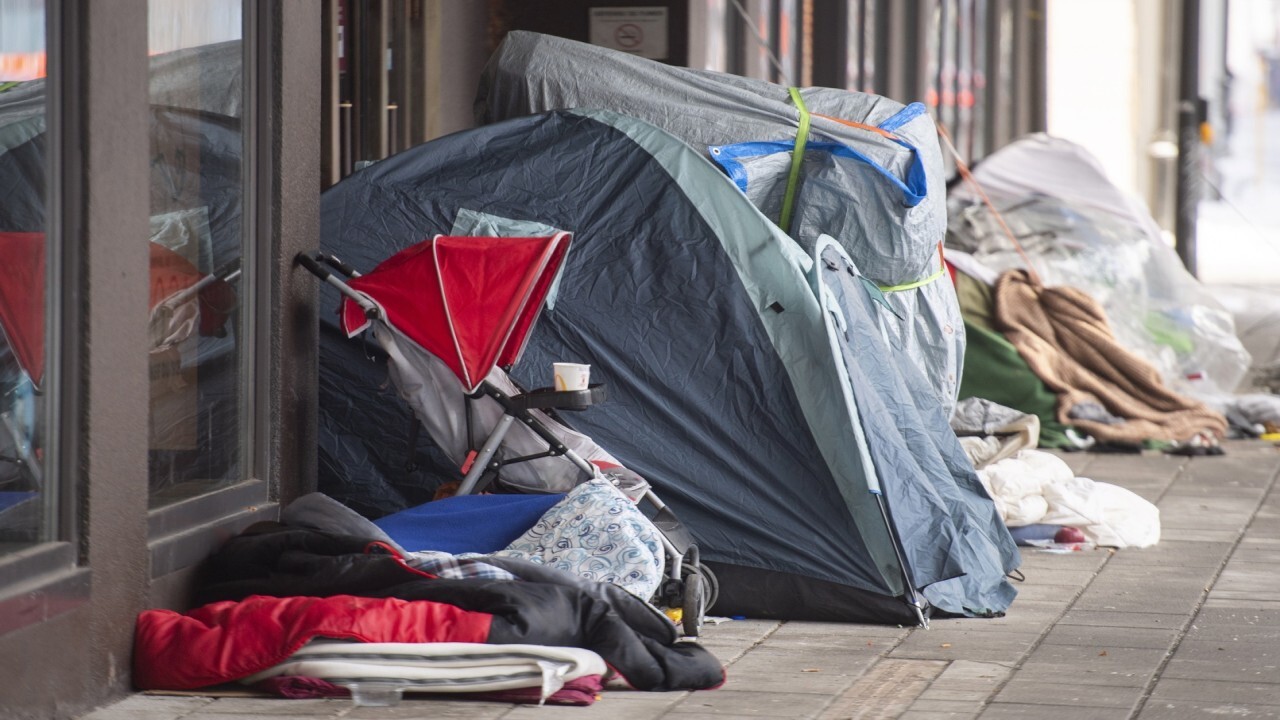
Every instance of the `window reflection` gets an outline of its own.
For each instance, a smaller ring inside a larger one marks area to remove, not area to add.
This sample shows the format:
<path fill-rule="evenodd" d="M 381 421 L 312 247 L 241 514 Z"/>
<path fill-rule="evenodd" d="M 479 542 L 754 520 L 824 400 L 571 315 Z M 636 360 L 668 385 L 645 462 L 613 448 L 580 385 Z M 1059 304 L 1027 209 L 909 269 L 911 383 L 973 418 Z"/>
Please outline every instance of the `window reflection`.
<path fill-rule="evenodd" d="M 45 414 L 45 293 L 46 239 L 45 200 L 47 183 L 45 61 L 45 6 L 43 0 L 0 0 L 0 189 L 0 344 L 0 554 L 53 538 L 56 494 L 44 481 L 41 429 Z"/>
<path fill-rule="evenodd" d="M 150 259 L 150 472 L 151 506 L 158 507 L 233 483 L 244 477 L 243 406 L 245 339 L 241 318 L 242 289 L 240 266 L 244 236 L 242 228 L 243 82 L 242 3 L 238 0 L 149 0 L 151 175 Z"/>

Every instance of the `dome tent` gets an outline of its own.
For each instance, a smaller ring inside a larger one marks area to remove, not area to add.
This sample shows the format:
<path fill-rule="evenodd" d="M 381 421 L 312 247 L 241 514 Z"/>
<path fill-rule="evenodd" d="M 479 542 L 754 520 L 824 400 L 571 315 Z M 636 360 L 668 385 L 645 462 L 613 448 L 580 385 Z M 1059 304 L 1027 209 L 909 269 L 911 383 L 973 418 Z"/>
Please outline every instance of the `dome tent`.
<path fill-rule="evenodd" d="M 593 380 L 607 383 L 610 401 L 573 416 L 573 424 L 650 481 L 691 531 L 723 582 L 717 612 L 756 616 L 903 623 L 919 619 L 911 601 L 955 614 L 1003 613 L 1016 594 L 1004 577 L 1018 563 L 1017 554 L 931 393 L 912 393 L 928 385 L 913 367 L 907 383 L 894 363 L 879 362 L 851 376 L 840 343 L 856 342 L 849 352 L 866 358 L 890 353 L 862 301 L 848 303 L 843 322 L 862 331 L 842 340 L 832 330 L 819 298 L 815 261 L 753 206 L 713 164 L 671 135 L 647 123 L 608 112 L 583 110 L 543 113 L 451 135 L 390 157 L 345 179 L 322 195 L 322 248 L 357 268 L 370 268 L 400 249 L 432 235 L 527 234 L 531 224 L 573 232 L 574 241 L 556 288 L 512 376 L 528 387 L 539 386 L 554 360 L 590 363 Z M 369 493 L 369 483 L 395 484 L 395 474 L 356 459 L 380 457 L 406 412 L 387 408 L 384 374 L 358 345 L 345 340 L 328 314 L 321 349 L 322 488 L 343 499 Z M 327 308 L 337 304 L 336 291 L 321 300 Z"/>

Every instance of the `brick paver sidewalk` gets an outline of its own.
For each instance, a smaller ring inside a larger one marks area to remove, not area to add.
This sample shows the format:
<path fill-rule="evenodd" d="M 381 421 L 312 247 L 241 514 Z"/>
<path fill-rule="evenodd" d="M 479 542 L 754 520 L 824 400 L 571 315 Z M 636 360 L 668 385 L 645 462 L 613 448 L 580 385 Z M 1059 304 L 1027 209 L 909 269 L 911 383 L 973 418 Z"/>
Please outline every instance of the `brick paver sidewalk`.
<path fill-rule="evenodd" d="M 648 720 L 658 718 L 902 718 L 908 720 L 947 718 L 1086 720 L 1097 719 L 1280 718 L 1280 493 L 1276 489 L 1280 450 L 1260 441 L 1229 444 L 1227 456 L 1189 459 L 1162 455 L 1065 455 L 1077 474 L 1124 486 L 1155 502 L 1161 510 L 1163 533 L 1160 545 L 1144 550 L 1094 551 L 1061 555 L 1026 549 L 1020 594 L 1007 617 L 993 620 L 935 620 L 929 629 L 753 620 L 728 622 L 708 628 L 703 640 L 727 665 L 728 683 L 717 691 L 690 693 L 608 692 L 590 708 L 515 707 L 503 704 L 409 699 L 392 708 L 353 707 L 350 701 L 136 696 L 93 713 L 84 720 L 232 720 L 238 718 L 419 718 Z"/>

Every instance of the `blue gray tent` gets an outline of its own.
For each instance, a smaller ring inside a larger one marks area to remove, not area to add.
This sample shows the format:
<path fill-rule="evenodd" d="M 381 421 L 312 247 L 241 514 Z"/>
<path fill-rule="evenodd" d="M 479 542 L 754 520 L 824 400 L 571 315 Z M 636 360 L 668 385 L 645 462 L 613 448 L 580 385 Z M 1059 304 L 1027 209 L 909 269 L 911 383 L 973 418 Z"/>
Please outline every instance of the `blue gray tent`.
<path fill-rule="evenodd" d="M 593 380 L 608 384 L 609 401 L 572 417 L 573 424 L 650 481 L 695 536 L 721 579 L 721 599 L 714 612 L 798 619 L 912 622 L 931 607 L 953 614 L 982 615 L 1004 612 L 1016 594 L 1004 576 L 1018 565 L 1016 549 L 981 488 L 924 376 L 912 366 L 885 361 L 890 352 L 872 316 L 881 310 L 840 248 L 819 242 L 817 262 L 755 208 L 727 177 L 699 153 L 653 125 L 608 112 L 583 110 L 535 115 L 448 136 L 388 158 L 342 181 L 322 195 L 322 250 L 366 270 L 402 248 L 435 234 L 525 234 L 543 227 L 572 231 L 573 241 L 561 279 L 513 374 L 526 387 L 544 386 L 553 360 L 591 363 Z M 351 504 L 368 506 L 384 483 L 407 495 L 428 493 L 403 481 L 401 438 L 408 412 L 363 344 L 344 339 L 327 312 L 321 348 L 322 489 Z M 334 308 L 338 298 L 327 290 L 322 303 Z"/>

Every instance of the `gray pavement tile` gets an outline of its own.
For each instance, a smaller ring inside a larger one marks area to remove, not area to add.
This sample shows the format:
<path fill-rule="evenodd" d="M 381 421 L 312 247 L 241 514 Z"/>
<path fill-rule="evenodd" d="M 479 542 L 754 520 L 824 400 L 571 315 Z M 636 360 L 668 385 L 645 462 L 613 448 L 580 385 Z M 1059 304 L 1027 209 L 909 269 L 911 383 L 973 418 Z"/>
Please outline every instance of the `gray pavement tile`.
<path fill-rule="evenodd" d="M 1260 491 L 1257 497 L 1233 497 L 1220 494 L 1189 495 L 1177 494 L 1168 494 L 1157 503 L 1162 528 L 1171 526 L 1186 527 L 1219 527 L 1232 529 L 1243 528 L 1254 513 L 1262 499 Z"/>
<path fill-rule="evenodd" d="M 983 720 L 1122 720 L 1127 717 L 1128 711 L 1114 708 L 1106 708 L 1069 705 L 1039 705 L 1016 703 L 994 703 L 989 705 L 979 717 Z"/>
<path fill-rule="evenodd" d="M 511 704 L 474 701 L 445 700 L 414 695 L 406 697 L 397 705 L 388 707 L 354 706 L 348 701 L 349 710 L 340 716 L 344 720 L 417 720 L 421 718 L 496 720 L 503 717 L 515 707 Z M 223 718 L 212 718 L 209 720 L 223 720 Z"/>
<path fill-rule="evenodd" d="M 1247 528 L 1247 536 L 1252 539 L 1276 540 L 1280 538 L 1280 509 L 1273 509 L 1268 506 L 1263 506 Z"/>
<path fill-rule="evenodd" d="M 1090 478 L 1110 482 L 1123 482 L 1125 487 L 1148 480 L 1172 479 L 1180 472 L 1184 472 L 1189 464 L 1187 458 L 1162 454 L 1145 454 L 1123 455 L 1119 454 L 1101 455 L 1095 454 L 1088 468 Z"/>
<path fill-rule="evenodd" d="M 1222 589 L 1215 586 L 1211 592 L 1211 596 L 1220 600 L 1233 600 L 1246 602 L 1260 600 L 1265 600 L 1277 596 L 1273 593 L 1269 593 L 1255 590 L 1240 590 Z"/>
<path fill-rule="evenodd" d="M 1280 607 L 1265 608 L 1256 603 L 1228 603 L 1215 601 L 1211 595 L 1196 617 L 1194 624 L 1211 626 L 1216 625 L 1233 625 L 1271 627 L 1280 627 Z"/>
<path fill-rule="evenodd" d="M 1137 716 L 1137 720 L 1188 720 L 1211 719 L 1215 720 L 1225 717 L 1238 717 L 1261 720 L 1269 720 L 1280 718 L 1280 707 L 1245 704 L 1238 702 L 1212 703 L 1188 701 L 1168 701 L 1158 703 L 1149 701 Z"/>
<path fill-rule="evenodd" d="M 982 686 L 967 688 L 956 686 L 940 688 L 935 684 L 930 686 L 920 695 L 920 699 L 951 701 L 987 702 L 996 688 Z"/>
<path fill-rule="evenodd" d="M 971 720 L 978 717 L 978 713 L 942 712 L 929 712 L 909 709 L 902 714 L 897 716 L 897 720 Z"/>
<path fill-rule="evenodd" d="M 1034 664 L 1070 664 L 1082 669 L 1106 670 L 1115 669 L 1153 671 L 1166 655 L 1165 649 L 1119 647 L 1107 645 L 1086 646 L 1076 645 L 1058 645 L 1042 644 L 1031 653 L 1023 667 Z"/>
<path fill-rule="evenodd" d="M 1149 593 L 1154 587 L 1163 592 L 1185 592 L 1199 594 L 1206 591 L 1212 578 L 1213 568 L 1157 568 L 1109 567 L 1103 569 L 1095 580 L 1089 585 L 1084 594 L 1095 592 L 1107 593 L 1128 591 L 1140 594 Z"/>
<path fill-rule="evenodd" d="M 830 702 L 830 697 L 822 694 L 717 690 L 710 693 L 698 693 L 673 706 L 667 716 L 713 716 L 730 715 L 777 718 L 814 717 Z"/>
<path fill-rule="evenodd" d="M 1197 624 L 1193 625 L 1187 630 L 1187 640 L 1216 641 L 1242 641 L 1260 643 L 1272 643 L 1280 648 L 1280 626 L 1251 625 L 1209 624 Z"/>
<path fill-rule="evenodd" d="M 906 711 L 909 707 L 947 667 L 947 663 L 938 661 L 886 659 L 876 664 L 870 671 L 860 678 L 827 706 L 820 717 L 824 719 L 857 718 L 868 720 L 872 718 L 894 718 Z"/>
<path fill-rule="evenodd" d="M 1175 656 L 1164 669 L 1160 679 L 1188 679 L 1211 680 L 1245 683 L 1280 683 L 1280 667 L 1273 662 L 1268 665 L 1258 665 L 1195 659 L 1183 659 Z"/>
<path fill-rule="evenodd" d="M 1214 578 L 1222 564 L 1220 562 L 1214 566 L 1190 565 L 1186 566 L 1110 563 L 1097 574 L 1101 584 L 1130 582 L 1144 586 L 1154 582 L 1168 581 L 1205 584 Z"/>
<path fill-rule="evenodd" d="M 1013 663 L 1026 654 L 1040 637 L 1038 632 L 990 632 L 949 630 L 945 631 L 916 632 L 892 651 L 888 656 L 897 659 L 942 660 L 966 660 L 978 662 L 1000 662 Z"/>
<path fill-rule="evenodd" d="M 1164 496 L 1166 498 L 1178 496 L 1195 497 L 1216 497 L 1242 499 L 1251 498 L 1260 503 L 1266 495 L 1268 488 L 1266 484 L 1256 485 L 1248 485 L 1233 481 L 1216 481 L 1190 482 L 1183 479 L 1171 484 Z"/>
<path fill-rule="evenodd" d="M 1238 562 L 1233 558 L 1224 569 L 1213 588 L 1213 592 L 1220 597 L 1228 597 L 1227 593 L 1234 593 L 1236 597 L 1257 597 L 1261 599 L 1268 599 L 1280 597 L 1280 573 L 1276 573 L 1275 564 Z"/>
<path fill-rule="evenodd" d="M 1075 625 L 1097 627 L 1169 629 L 1180 629 L 1186 621 L 1186 615 L 1181 613 L 1161 613 L 1138 610 L 1139 609 L 1116 610 L 1080 609 L 1072 607 L 1054 627 Z"/>
<path fill-rule="evenodd" d="M 221 720 L 228 720 L 227 716 L 238 718 L 243 717 L 288 717 L 325 718 L 336 717 L 352 708 L 351 700 L 344 698 L 318 699 L 291 699 L 272 697 L 239 698 L 235 697 L 220 697 L 184 718 L 205 718 Z"/>
<path fill-rule="evenodd" d="M 1269 487 L 1276 473 L 1277 466 L 1276 458 L 1247 454 L 1239 454 L 1235 456 L 1224 456 L 1216 459 L 1222 462 L 1206 463 L 1192 463 L 1178 479 L 1179 483 L 1185 482 L 1210 484 L 1228 482 L 1236 486 L 1257 487 L 1265 488 Z"/>
<path fill-rule="evenodd" d="M 1055 567 L 1051 565 L 1040 567 L 1028 567 L 1024 565 L 1021 569 L 1026 578 L 1024 585 L 1029 586 L 1066 586 L 1077 588 L 1088 584 L 1097 576 L 1099 569 L 1094 567 L 1082 568 L 1075 568 Z M 1060 555 L 1053 555 L 1050 557 L 1063 557 Z"/>
<path fill-rule="evenodd" d="M 1070 602 L 1079 594 L 1082 586 L 1078 585 L 1058 585 L 1040 584 L 1036 582 L 1033 576 L 1028 576 L 1027 582 L 1017 585 L 1018 595 L 1015 604 L 1019 601 L 1052 602 L 1056 601 L 1063 602 Z"/>
<path fill-rule="evenodd" d="M 755 649 L 728 667 L 725 676 L 732 681 L 740 675 L 750 676 L 771 673 L 799 675 L 809 669 L 832 675 L 860 675 L 879 659 L 878 653 L 861 653 L 822 651 L 818 652 L 777 650 L 768 647 Z"/>
<path fill-rule="evenodd" d="M 612 720 L 655 720 L 665 716 L 672 706 L 685 697 L 686 693 L 644 693 L 653 697 L 637 699 L 614 697 L 615 693 L 607 692 L 596 703 L 586 707 L 521 706 L 513 708 L 509 706 L 499 716 L 476 716 L 486 718 L 493 717 L 505 720 L 545 720 L 549 718 L 574 718 Z M 428 711 L 412 717 L 419 719 L 442 717 L 469 718 L 468 715 L 439 716 Z"/>
<path fill-rule="evenodd" d="M 338 711 L 305 715 L 282 714 L 264 715 L 259 712 L 252 712 L 246 715 L 239 712 L 218 712 L 218 714 L 207 714 L 197 711 L 190 715 L 183 715 L 180 720 L 261 720 L 265 717 L 296 717 L 301 720 L 336 720 L 342 716 L 342 711 Z M 179 720 L 178 716 L 172 720 Z"/>
<path fill-rule="evenodd" d="M 743 642 L 723 643 L 717 642 L 705 641 L 700 643 L 709 651 L 724 665 L 730 664 L 740 658 L 747 652 L 756 647 L 756 645 Z"/>
<path fill-rule="evenodd" d="M 1255 540 L 1263 540 L 1280 541 L 1280 523 L 1264 526 L 1263 527 L 1251 526 L 1246 536 L 1247 538 Z"/>
<path fill-rule="evenodd" d="M 767 639 L 766 646 L 773 648 L 821 648 L 844 649 L 883 648 L 890 647 L 911 633 L 913 629 L 894 626 L 865 625 L 848 623 L 804 623 L 792 622 L 783 625 Z"/>
<path fill-rule="evenodd" d="M 1151 695 L 1150 702 L 1169 700 L 1187 700 L 1210 703 L 1242 701 L 1253 704 L 1275 705 L 1280 706 L 1280 684 L 1270 683 L 1253 683 L 1197 679 L 1170 678 L 1166 676 L 1159 679 Z"/>
<path fill-rule="evenodd" d="M 776 668 L 765 670 L 759 669 L 743 672 L 731 672 L 722 690 L 731 691 L 739 690 L 767 692 L 819 693 L 829 697 L 839 695 L 872 665 L 873 660 L 868 659 L 863 663 L 853 666 L 843 662 L 838 669 L 823 666 Z"/>
<path fill-rule="evenodd" d="M 1147 566 L 1168 565 L 1184 567 L 1193 566 L 1203 566 L 1216 567 L 1221 565 L 1233 548 L 1233 541 L 1210 542 L 1186 540 L 1162 537 L 1161 542 L 1151 548 L 1127 548 L 1117 551 L 1108 563 L 1108 567 L 1133 564 Z"/>
<path fill-rule="evenodd" d="M 1202 606 L 1202 610 L 1220 608 L 1244 611 L 1276 612 L 1280 610 L 1280 599 L 1275 600 L 1257 599 L 1243 599 L 1231 597 L 1222 597 L 1215 595 L 1212 590 Z"/>
<path fill-rule="evenodd" d="M 776 638 L 822 636 L 834 636 L 858 638 L 886 638 L 903 636 L 915 628 L 892 625 L 882 625 L 830 622 L 803 622 L 793 621 L 784 623 L 769 637 Z"/>
<path fill-rule="evenodd" d="M 981 701 L 930 699 L 922 697 L 911 704 L 908 710 L 918 712 L 952 713 L 975 716 L 984 709 L 985 703 Z"/>
<path fill-rule="evenodd" d="M 1102 626 L 1057 625 L 1043 639 L 1044 644 L 1063 645 L 1074 645 L 1094 647 L 1113 647 L 1142 648 L 1167 650 L 1179 634 L 1179 629 L 1174 627 L 1161 628 L 1108 627 Z"/>
<path fill-rule="evenodd" d="M 981 685 L 994 687 L 1004 680 L 1011 671 L 1011 667 L 1005 664 L 962 660 L 950 662 L 943 671 L 934 681 L 933 687 L 947 687 L 955 685 Z"/>
<path fill-rule="evenodd" d="M 1079 596 L 1072 606 L 1073 611 L 1082 610 L 1117 611 L 1139 613 L 1176 614 L 1186 615 L 1193 611 L 1201 601 L 1204 594 L 1204 587 L 1198 583 L 1173 587 L 1166 584 L 1158 590 L 1151 588 L 1138 588 L 1122 589 L 1105 586 L 1092 586 Z"/>
<path fill-rule="evenodd" d="M 1154 668 L 1138 667 L 1082 667 L 1078 664 L 1070 663 L 1028 662 L 1017 668 L 1013 675 L 1014 679 L 1054 683 L 1068 682 L 1074 684 L 1094 686 L 1118 686 L 1138 688 L 1144 688 L 1154 673 Z"/>
<path fill-rule="evenodd" d="M 1188 527 L 1177 525 L 1165 525 L 1162 521 L 1161 534 L 1162 540 L 1206 542 L 1232 542 L 1240 535 L 1243 529 L 1242 527 L 1228 527 L 1224 528 L 1208 527 Z"/>
<path fill-rule="evenodd" d="M 1216 662 L 1276 669 L 1276 682 L 1280 682 L 1280 647 L 1273 643 L 1248 640 L 1238 640 L 1216 639 L 1212 640 L 1184 639 L 1179 645 L 1173 656 L 1174 660 L 1186 660 Z"/>
<path fill-rule="evenodd" d="M 707 714 L 713 716 L 719 720 L 757 720 L 763 715 L 757 714 L 738 713 L 714 711 Z M 699 715 L 696 713 L 689 713 L 681 711 L 677 713 L 675 712 L 662 716 L 664 718 L 676 718 L 686 720 L 691 720 Z M 793 716 L 782 716 L 785 717 L 810 718 L 819 717 L 815 714 L 805 714 Z"/>
<path fill-rule="evenodd" d="M 155 696 L 136 694 L 120 701 L 96 710 L 85 716 L 80 720 L 167 720 L 191 713 L 214 701 L 211 697 L 195 697 Z"/>
<path fill-rule="evenodd" d="M 1231 562 L 1280 564 L 1280 540 L 1254 539 L 1246 537 L 1237 547 L 1231 557 Z"/>
<path fill-rule="evenodd" d="M 1062 705 L 1119 708 L 1133 708 L 1143 693 L 1143 688 L 1120 686 L 1085 686 L 1073 683 L 1069 676 L 1059 683 L 1046 682 L 1038 680 L 1013 679 L 1001 689 L 994 702 L 1029 704 L 1034 705 Z"/>
<path fill-rule="evenodd" d="M 1165 651 L 1156 649 L 1063 645 L 1041 645 L 1035 649 L 1015 672 L 1011 680 L 1133 687 L 1143 687 L 1165 656 Z"/>
<path fill-rule="evenodd" d="M 732 664 L 730 668 L 742 667 L 747 664 L 765 661 L 781 664 L 802 662 L 814 658 L 820 658 L 830 660 L 873 658 L 880 656 L 889 646 L 857 644 L 843 648 L 824 645 L 808 645 L 764 643 L 752 649 Z"/>

